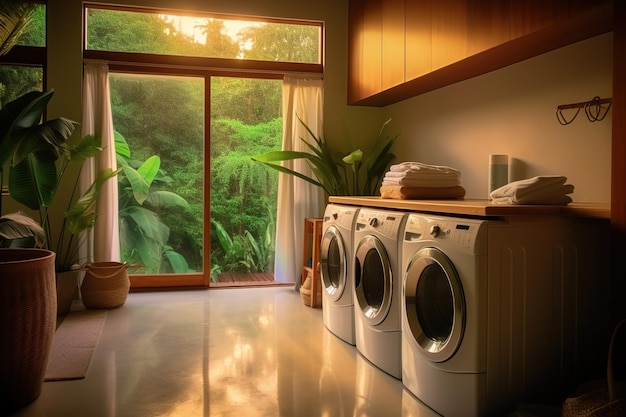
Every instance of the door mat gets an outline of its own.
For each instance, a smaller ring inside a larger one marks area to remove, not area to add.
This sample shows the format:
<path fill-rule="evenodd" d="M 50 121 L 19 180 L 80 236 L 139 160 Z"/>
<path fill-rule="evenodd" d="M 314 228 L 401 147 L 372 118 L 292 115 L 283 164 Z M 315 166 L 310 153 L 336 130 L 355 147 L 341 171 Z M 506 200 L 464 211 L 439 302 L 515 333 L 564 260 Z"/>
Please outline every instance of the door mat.
<path fill-rule="evenodd" d="M 59 381 L 85 378 L 89 366 L 105 322 L 107 310 L 90 310 L 82 309 L 80 310 L 73 310 L 65 317 L 55 333 L 46 371 L 45 381 Z"/>

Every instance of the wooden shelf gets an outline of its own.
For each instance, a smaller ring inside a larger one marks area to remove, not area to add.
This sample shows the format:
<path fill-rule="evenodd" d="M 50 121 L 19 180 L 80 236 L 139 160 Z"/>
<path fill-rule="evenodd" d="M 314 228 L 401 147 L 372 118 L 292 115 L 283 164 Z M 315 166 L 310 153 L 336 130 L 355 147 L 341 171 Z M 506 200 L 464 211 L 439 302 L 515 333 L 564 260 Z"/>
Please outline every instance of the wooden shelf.
<path fill-rule="evenodd" d="M 584 203 L 571 203 L 567 206 L 557 205 L 491 205 L 488 200 L 475 199 L 445 200 L 405 200 L 383 199 L 379 197 L 345 197 L 331 196 L 328 201 L 333 203 L 362 206 L 422 212 L 479 216 L 495 216 L 499 217 L 516 216 L 539 216 L 554 215 L 578 217 L 605 218 L 610 218 L 610 207 L 606 204 Z"/>
<path fill-rule="evenodd" d="M 318 296 L 318 292 L 321 286 L 320 261 L 320 248 L 322 235 L 323 219 L 319 218 L 306 218 L 304 225 L 303 260 L 303 266 L 301 276 L 301 286 L 305 283 L 307 277 L 311 276 L 310 301 L 308 304 L 312 307 L 317 307 L 321 306 L 321 300 Z"/>

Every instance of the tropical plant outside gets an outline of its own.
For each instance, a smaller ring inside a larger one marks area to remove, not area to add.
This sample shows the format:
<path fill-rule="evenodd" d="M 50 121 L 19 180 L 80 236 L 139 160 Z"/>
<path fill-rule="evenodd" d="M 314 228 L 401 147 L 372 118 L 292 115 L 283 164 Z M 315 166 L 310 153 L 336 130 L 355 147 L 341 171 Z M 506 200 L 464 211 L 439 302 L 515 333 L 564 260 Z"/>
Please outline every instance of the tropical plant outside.
<path fill-rule="evenodd" d="M 210 137 L 210 161 L 204 161 L 204 88 L 202 78 L 146 76 L 111 72 L 111 94 L 114 125 L 123 156 L 118 148 L 118 164 L 124 170 L 118 175 L 122 237 L 123 260 L 138 267 L 136 273 L 151 273 L 200 271 L 203 267 L 203 217 L 205 204 L 210 204 L 211 239 L 211 271 L 271 272 L 273 268 L 277 173 L 251 160 L 249 156 L 279 149 L 282 137 L 281 81 L 211 76 L 211 112 Z M 201 43 L 169 21 L 156 15 L 88 9 L 88 39 L 91 50 L 128 51 L 127 45 L 140 46 L 139 52 L 296 62 L 319 62 L 320 28 L 303 25 L 286 25 L 282 27 L 258 25 L 242 31 L 235 37 L 227 32 L 227 22 L 209 18 L 197 30 L 211 42 Z M 1 65 L 0 70 L 0 101 L 41 84 L 42 70 Z M 136 198 L 133 179 L 141 179 L 146 197 L 169 192 L 176 202 L 151 201 L 152 197 Z M 137 238 L 148 229 L 147 222 L 152 226 L 154 242 L 142 235 L 143 250 L 137 250 Z M 203 189 L 205 182 L 210 188 L 211 201 L 207 203 Z M 36 37 L 45 38 L 45 25 L 39 24 Z M 210 164 L 210 178 L 202 178 L 205 164 Z M 231 254 L 241 252 L 240 258 L 234 259 Z M 137 221 L 137 213 L 143 214 L 142 222 Z M 12 82 L 22 76 L 21 84 Z M 111 26 L 125 29 L 112 31 Z M 294 50 L 290 45 L 300 45 Z"/>

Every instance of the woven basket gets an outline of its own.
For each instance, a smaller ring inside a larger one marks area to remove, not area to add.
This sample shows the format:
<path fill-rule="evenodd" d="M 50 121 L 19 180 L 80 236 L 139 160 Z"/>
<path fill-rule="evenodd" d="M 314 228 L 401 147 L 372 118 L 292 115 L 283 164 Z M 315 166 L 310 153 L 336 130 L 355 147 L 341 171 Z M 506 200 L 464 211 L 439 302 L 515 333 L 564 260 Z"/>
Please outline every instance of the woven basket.
<path fill-rule="evenodd" d="M 605 380 L 587 382 L 580 387 L 573 395 L 564 401 L 562 412 L 562 417 L 622 417 L 626 416 L 626 383 L 615 381 L 613 364 L 615 351 L 614 350 L 615 340 L 620 328 L 626 325 L 626 320 L 622 320 L 615 328 L 610 343 L 609 348 L 607 368 L 607 379 Z"/>
<path fill-rule="evenodd" d="M 121 307 L 126 301 L 130 286 L 126 265 L 118 262 L 95 262 L 87 265 L 87 270 L 81 286 L 81 295 L 83 303 L 88 309 L 112 309 Z"/>
<path fill-rule="evenodd" d="M 307 306 L 317 308 L 321 308 L 321 297 L 322 299 L 321 290 L 321 285 L 317 285 L 317 294 L 316 301 L 314 306 L 311 305 L 311 294 L 312 288 L 311 290 L 312 283 L 310 274 L 306 278 L 300 289 L 300 294 L 302 302 Z"/>
<path fill-rule="evenodd" d="M 37 399 L 41 393 L 46 368 L 56 326 L 57 304 L 55 284 L 54 253 L 48 250 L 30 249 L 0 249 L 0 388 L 0 415 L 23 406 Z"/>

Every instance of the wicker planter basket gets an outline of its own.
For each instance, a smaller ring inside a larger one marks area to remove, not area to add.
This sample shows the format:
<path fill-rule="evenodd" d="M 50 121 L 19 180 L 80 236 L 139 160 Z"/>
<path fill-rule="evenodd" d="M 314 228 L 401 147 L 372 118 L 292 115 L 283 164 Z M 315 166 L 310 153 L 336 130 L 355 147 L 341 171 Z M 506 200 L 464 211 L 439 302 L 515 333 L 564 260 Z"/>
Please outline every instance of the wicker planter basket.
<path fill-rule="evenodd" d="M 88 265 L 81 287 L 81 295 L 83 303 L 88 309 L 112 309 L 120 307 L 125 303 L 129 292 L 130 284 L 126 265 L 118 262 L 95 262 Z"/>
<path fill-rule="evenodd" d="M 321 301 L 322 297 L 321 292 L 321 285 L 317 285 L 317 295 L 315 305 L 311 305 L 312 303 L 312 296 L 311 298 L 312 286 L 311 277 L 309 273 L 299 290 L 302 302 L 307 306 L 315 308 L 321 308 Z"/>
<path fill-rule="evenodd" d="M 22 407 L 38 398 L 41 393 L 46 368 L 56 326 L 57 308 L 54 261 L 56 255 L 49 250 L 29 249 L 0 249 L 0 388 L 0 414 Z"/>

